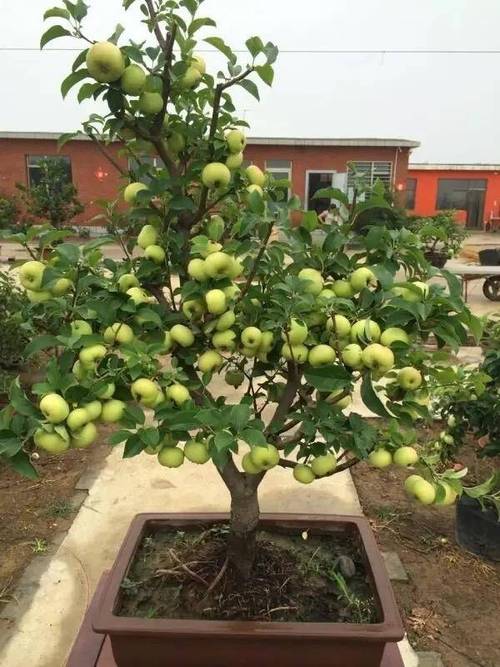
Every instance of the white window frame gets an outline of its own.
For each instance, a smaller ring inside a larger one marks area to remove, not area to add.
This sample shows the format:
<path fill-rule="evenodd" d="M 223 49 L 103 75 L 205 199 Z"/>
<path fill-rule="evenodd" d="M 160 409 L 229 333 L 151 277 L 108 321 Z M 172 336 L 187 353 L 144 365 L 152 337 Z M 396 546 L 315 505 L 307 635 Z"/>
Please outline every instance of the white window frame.
<path fill-rule="evenodd" d="M 305 180 L 305 201 L 308 211 L 309 209 L 309 174 L 331 174 L 332 177 L 330 187 L 333 187 L 333 176 L 339 172 L 336 170 L 320 169 L 318 170 L 306 170 Z"/>

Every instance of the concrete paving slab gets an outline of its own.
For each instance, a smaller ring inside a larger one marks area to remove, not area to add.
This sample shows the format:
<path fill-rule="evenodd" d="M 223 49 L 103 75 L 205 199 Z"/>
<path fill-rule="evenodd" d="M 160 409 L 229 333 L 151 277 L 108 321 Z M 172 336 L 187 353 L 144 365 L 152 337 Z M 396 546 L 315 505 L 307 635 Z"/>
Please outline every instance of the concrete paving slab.
<path fill-rule="evenodd" d="M 417 667 L 444 667 L 444 664 L 439 653 L 433 652 L 419 652 L 417 653 L 419 661 Z"/>
<path fill-rule="evenodd" d="M 389 578 L 393 581 L 407 582 L 409 580 L 408 575 L 397 553 L 395 552 L 381 552 L 387 571 Z"/>

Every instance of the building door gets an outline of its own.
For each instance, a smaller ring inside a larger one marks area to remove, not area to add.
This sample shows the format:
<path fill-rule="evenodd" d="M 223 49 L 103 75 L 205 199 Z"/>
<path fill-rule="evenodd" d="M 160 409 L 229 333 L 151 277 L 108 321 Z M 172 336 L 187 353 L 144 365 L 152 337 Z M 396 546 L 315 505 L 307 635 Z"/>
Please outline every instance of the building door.
<path fill-rule="evenodd" d="M 313 195 L 319 190 L 332 187 L 333 186 L 335 171 L 308 171 L 306 175 L 306 188 L 307 210 L 314 210 L 319 214 L 329 208 L 330 204 L 330 199 L 313 199 Z"/>
<path fill-rule="evenodd" d="M 466 208 L 467 216 L 466 227 L 472 229 L 483 229 L 484 217 L 485 190 L 473 189 L 467 192 L 466 203 Z"/>
<path fill-rule="evenodd" d="M 438 179 L 438 190 L 436 206 L 436 210 L 461 210 L 466 211 L 467 217 L 466 224 L 467 228 L 477 229 L 482 228 L 483 224 L 485 197 L 487 187 L 487 183 L 486 179 Z"/>

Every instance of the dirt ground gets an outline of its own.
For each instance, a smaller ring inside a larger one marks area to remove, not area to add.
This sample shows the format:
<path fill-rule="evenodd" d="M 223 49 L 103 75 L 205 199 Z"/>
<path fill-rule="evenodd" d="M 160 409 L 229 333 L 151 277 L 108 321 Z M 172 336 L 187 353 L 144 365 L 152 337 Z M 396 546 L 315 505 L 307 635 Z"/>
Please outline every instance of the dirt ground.
<path fill-rule="evenodd" d="M 353 469 L 353 476 L 364 512 L 371 522 L 382 551 L 397 551 L 409 576 L 409 583 L 393 582 L 396 596 L 404 619 L 411 644 L 418 650 L 432 650 L 440 653 L 446 667 L 500 667 L 500 565 L 479 559 L 458 547 L 455 537 L 455 507 L 434 508 L 418 505 L 407 497 L 403 490 L 403 482 L 408 473 L 392 467 L 386 471 L 376 470 L 363 463 Z M 493 468 L 492 461 L 476 464 L 471 445 L 458 459 L 480 475 Z"/>
<path fill-rule="evenodd" d="M 47 549 L 55 533 L 68 529 L 78 509 L 72 505 L 71 499 L 75 492 L 75 484 L 84 471 L 90 466 L 101 462 L 109 452 L 109 447 L 103 444 L 97 444 L 86 450 L 73 450 L 62 456 L 42 456 L 37 464 L 40 475 L 39 481 L 27 479 L 5 467 L 0 467 L 0 606 L 12 600 L 12 593 L 21 574 L 35 554 L 43 554 Z M 107 427 L 100 427 L 103 437 Z M 100 442 L 106 442 L 104 436 Z"/>

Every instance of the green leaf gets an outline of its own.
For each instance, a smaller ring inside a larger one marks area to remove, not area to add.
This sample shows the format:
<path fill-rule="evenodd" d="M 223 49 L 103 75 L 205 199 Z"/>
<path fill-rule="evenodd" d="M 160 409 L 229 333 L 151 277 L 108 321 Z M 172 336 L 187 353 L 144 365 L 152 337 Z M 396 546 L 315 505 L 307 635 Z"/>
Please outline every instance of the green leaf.
<path fill-rule="evenodd" d="M 198 8 L 198 0 L 181 0 L 179 4 L 187 8 L 189 12 L 193 15 L 195 14 Z"/>
<path fill-rule="evenodd" d="M 57 7 L 49 9 L 45 12 L 43 16 L 43 21 L 49 18 L 53 18 L 57 17 L 58 18 L 69 19 L 71 15 L 67 9 Z"/>
<path fill-rule="evenodd" d="M 492 492 L 500 481 L 500 477 L 496 474 L 494 474 L 484 482 L 480 484 L 473 487 L 465 488 L 464 489 L 465 494 L 470 497 L 476 499 L 480 497 L 488 494 Z"/>
<path fill-rule="evenodd" d="M 19 382 L 19 378 L 17 378 L 11 385 L 9 395 L 10 403 L 18 413 L 22 415 L 39 419 L 41 418 L 41 413 L 28 399 L 21 388 Z"/>
<path fill-rule="evenodd" d="M 60 344 L 58 340 L 55 336 L 49 335 L 41 335 L 31 340 L 26 347 L 24 352 L 27 357 L 29 357 L 43 350 L 56 347 Z"/>
<path fill-rule="evenodd" d="M 302 226 L 309 231 L 313 231 L 318 228 L 318 216 L 316 210 L 305 211 L 302 222 Z"/>
<path fill-rule="evenodd" d="M 252 81 L 248 79 L 243 80 L 238 82 L 237 86 L 238 85 L 245 89 L 249 93 L 259 101 L 260 101 L 260 97 L 258 88 L 256 84 Z"/>
<path fill-rule="evenodd" d="M 256 66 L 255 70 L 259 76 L 268 86 L 272 86 L 274 78 L 274 71 L 271 65 L 267 64 L 265 65 Z"/>
<path fill-rule="evenodd" d="M 342 190 L 335 188 L 330 187 L 320 189 L 314 193 L 312 199 L 330 199 L 334 200 L 339 201 L 345 205 L 345 206 L 349 206 L 349 200 L 346 194 Z"/>
<path fill-rule="evenodd" d="M 108 442 L 111 445 L 116 445 L 127 440 L 131 436 L 131 432 L 127 430 L 120 430 L 109 435 Z"/>
<path fill-rule="evenodd" d="M 39 476 L 36 470 L 31 463 L 29 455 L 23 451 L 19 451 L 15 456 L 8 458 L 8 463 L 14 470 L 24 476 L 30 479 L 36 480 Z"/>
<path fill-rule="evenodd" d="M 143 410 L 137 406 L 133 404 L 128 404 L 125 409 L 124 414 L 127 416 L 137 424 L 138 423 L 142 425 L 145 421 L 145 416 Z"/>
<path fill-rule="evenodd" d="M 264 51 L 264 45 L 260 37 L 255 36 L 250 38 L 245 42 L 246 46 L 253 58 L 254 58 L 260 53 Z"/>
<path fill-rule="evenodd" d="M 120 24 L 117 24 L 115 30 L 112 35 L 108 38 L 108 41 L 116 45 L 117 44 L 120 37 L 126 29 Z"/>
<path fill-rule="evenodd" d="M 77 0 L 76 3 L 71 2 L 68 0 L 63 0 L 64 3 L 68 10 L 71 14 L 77 21 L 81 21 L 86 16 L 88 12 L 88 8 L 84 0 Z"/>
<path fill-rule="evenodd" d="M 78 92 L 77 96 L 78 102 L 82 103 L 81 102 L 92 97 L 95 92 L 101 85 L 100 83 L 95 83 L 87 82 L 81 86 Z"/>
<path fill-rule="evenodd" d="M 266 56 L 268 64 L 272 65 L 276 61 L 279 54 L 279 50 L 275 45 L 268 41 L 264 48 L 264 52 Z"/>
<path fill-rule="evenodd" d="M 448 285 L 449 291 L 451 297 L 461 297 L 462 291 L 462 283 L 460 279 L 454 274 L 444 269 L 441 269 L 441 274 L 445 279 Z"/>
<path fill-rule="evenodd" d="M 68 243 L 64 243 L 57 246 L 55 250 L 58 255 L 68 261 L 70 264 L 75 265 L 77 264 L 80 258 L 80 251 L 79 247 L 73 244 Z"/>
<path fill-rule="evenodd" d="M 157 428 L 149 427 L 151 428 L 144 429 L 138 432 L 138 434 L 142 442 L 147 446 L 154 447 L 158 444 L 160 440 L 160 436 L 159 432 Z"/>
<path fill-rule="evenodd" d="M 123 454 L 123 458 L 130 458 L 134 457 L 138 455 L 143 451 L 146 446 L 138 435 L 135 434 L 127 440 L 124 450 Z"/>
<path fill-rule="evenodd" d="M 249 405 L 243 404 L 239 404 L 231 407 L 229 415 L 229 422 L 233 430 L 236 434 L 240 433 L 240 432 L 248 422 L 250 418 L 251 410 Z"/>
<path fill-rule="evenodd" d="M 234 436 L 228 431 L 220 431 L 215 434 L 214 440 L 214 444 L 218 452 L 226 451 L 227 450 L 232 449 L 236 442 Z"/>
<path fill-rule="evenodd" d="M 361 388 L 361 397 L 365 405 L 374 413 L 382 417 L 393 418 L 393 415 L 387 410 L 377 394 L 373 386 L 370 372 L 366 372 L 363 377 Z"/>
<path fill-rule="evenodd" d="M 188 35 L 191 36 L 201 28 L 205 26 L 209 26 L 216 27 L 216 23 L 213 19 L 206 17 L 202 17 L 192 21 L 188 28 Z"/>
<path fill-rule="evenodd" d="M 74 71 L 78 70 L 80 66 L 86 62 L 86 57 L 88 53 L 89 49 L 85 49 L 77 56 L 72 66 L 72 71 Z"/>
<path fill-rule="evenodd" d="M 204 41 L 223 53 L 226 57 L 232 64 L 236 63 L 237 58 L 229 46 L 219 37 L 213 36 L 204 39 Z"/>
<path fill-rule="evenodd" d="M 58 150 L 59 152 L 65 144 L 70 141 L 76 137 L 81 133 L 78 132 L 67 132 L 69 133 L 64 133 L 59 136 L 57 144 Z M 87 85 L 92 85 L 90 84 L 84 84 Z"/>
<path fill-rule="evenodd" d="M 246 428 L 240 435 L 241 440 L 242 440 L 251 446 L 264 446 L 267 442 L 266 438 L 262 430 L 255 429 L 251 428 Z"/>
<path fill-rule="evenodd" d="M 49 28 L 42 36 L 40 42 L 40 48 L 43 49 L 46 44 L 55 39 L 66 36 L 71 36 L 71 32 L 59 25 L 54 25 Z"/>
<path fill-rule="evenodd" d="M 21 440 L 13 431 L 9 430 L 0 430 L 0 455 L 12 457 L 21 449 L 23 444 Z"/>
<path fill-rule="evenodd" d="M 331 392 L 349 387 L 351 383 L 351 375 L 345 369 L 340 366 L 329 366 L 318 368 L 309 368 L 305 371 L 304 376 L 307 382 L 312 386 L 321 392 Z"/>

